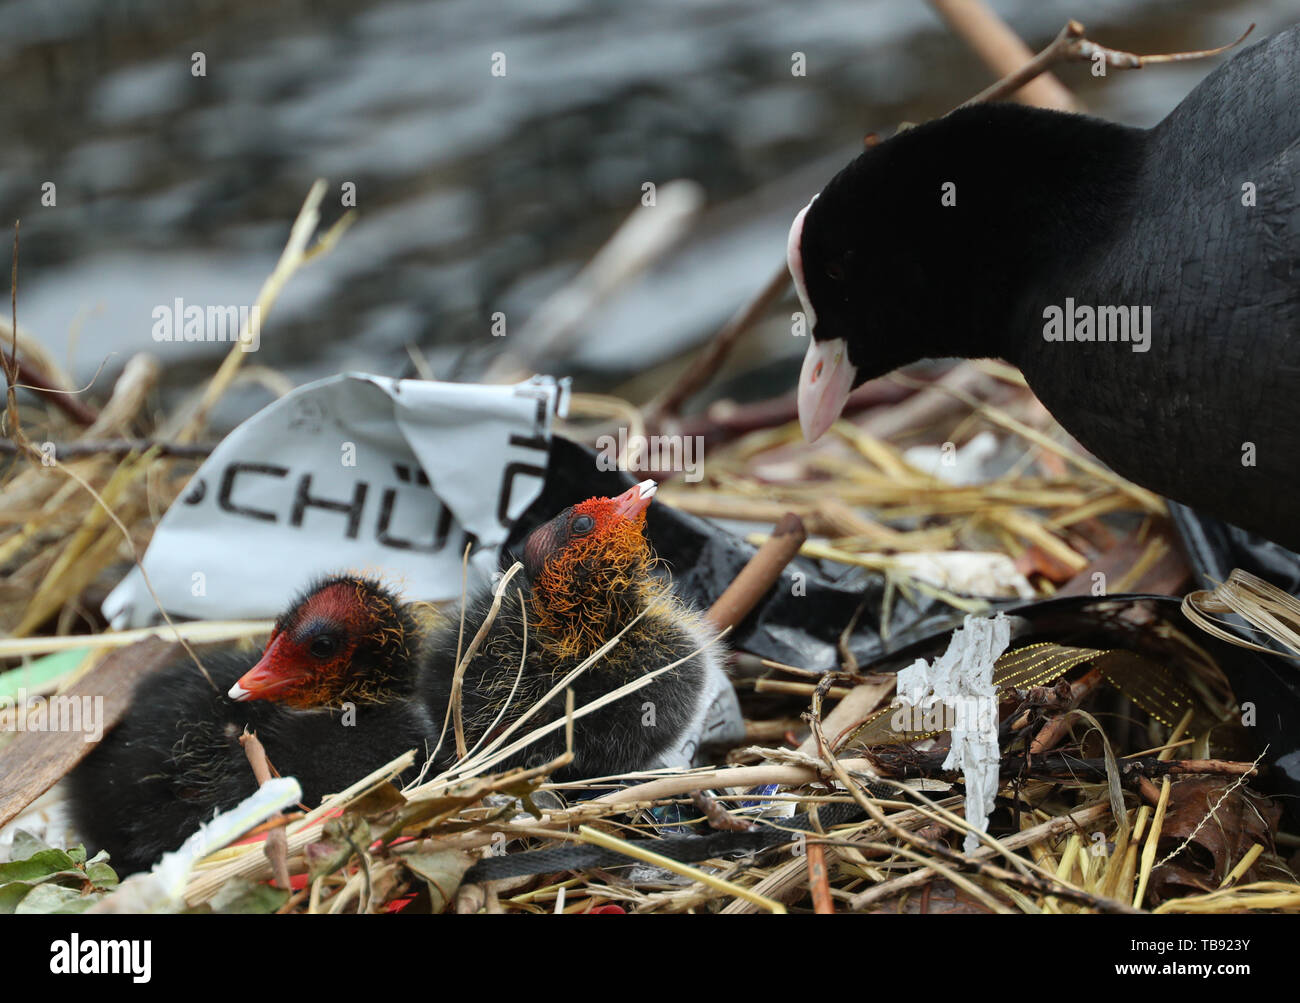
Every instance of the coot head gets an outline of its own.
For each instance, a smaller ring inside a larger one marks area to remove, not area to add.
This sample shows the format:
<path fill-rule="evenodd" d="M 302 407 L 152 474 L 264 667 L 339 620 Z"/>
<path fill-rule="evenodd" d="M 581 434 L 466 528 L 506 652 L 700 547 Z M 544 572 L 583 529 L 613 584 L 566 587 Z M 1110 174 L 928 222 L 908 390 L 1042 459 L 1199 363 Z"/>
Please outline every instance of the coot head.
<path fill-rule="evenodd" d="M 594 497 L 566 509 L 531 533 L 524 544 L 523 564 L 531 586 L 529 613 L 541 635 L 554 639 L 570 654 L 595 650 L 632 618 L 648 596 L 659 588 L 651 570 L 655 558 L 644 532 L 646 512 L 657 486 L 653 480 L 644 480 L 617 497 Z"/>
<path fill-rule="evenodd" d="M 349 701 L 367 703 L 382 702 L 409 683 L 418 640 L 416 627 L 397 596 L 374 578 L 338 574 L 310 585 L 277 621 L 261 659 L 231 688 L 229 696 L 235 700 L 269 699 L 299 708 L 333 705 Z"/>

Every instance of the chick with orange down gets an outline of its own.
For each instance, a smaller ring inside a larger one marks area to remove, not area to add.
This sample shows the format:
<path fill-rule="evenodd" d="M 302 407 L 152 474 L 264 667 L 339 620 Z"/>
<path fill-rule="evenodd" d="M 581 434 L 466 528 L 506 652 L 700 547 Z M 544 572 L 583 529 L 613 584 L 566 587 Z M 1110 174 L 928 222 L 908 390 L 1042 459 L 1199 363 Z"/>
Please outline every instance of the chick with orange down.
<path fill-rule="evenodd" d="M 411 609 L 375 579 L 341 574 L 313 583 L 279 619 L 263 653 L 223 649 L 200 655 L 211 683 L 187 654 L 141 682 L 128 714 L 71 775 L 71 800 L 78 830 L 95 849 L 108 849 L 112 864 L 122 875 L 149 867 L 162 853 L 175 849 L 203 822 L 255 792 L 257 784 L 238 737 L 247 729 L 257 733 L 273 766 L 281 775 L 297 777 L 310 807 L 412 748 L 422 764 L 425 739 L 435 729 L 421 702 L 411 698 L 422 631 Z"/>
<path fill-rule="evenodd" d="M 488 633 L 465 667 L 461 704 L 467 746 L 485 745 L 545 698 L 563 678 L 622 632 L 618 642 L 569 684 L 578 709 L 652 672 L 674 666 L 648 683 L 575 721 L 573 761 L 554 774 L 560 780 L 611 776 L 681 762 L 681 749 L 693 742 L 702 717 L 706 674 L 719 657 L 719 645 L 700 615 L 674 593 L 670 581 L 654 572 L 657 560 L 645 535 L 646 511 L 656 490 L 655 481 L 645 480 L 617 497 L 594 497 L 566 509 L 528 535 L 521 555 L 527 585 L 508 584 Z M 458 624 L 453 622 L 431 636 L 416 684 L 436 722 L 446 719 L 456 665 Z M 565 750 L 565 730 L 559 727 L 496 767 L 545 764 Z M 565 716 L 565 695 L 561 689 L 511 735 L 509 742 Z M 494 590 L 485 587 L 467 606 L 465 635 L 470 638 L 488 616 Z M 445 739 L 438 765 L 447 766 L 452 758 Z"/>

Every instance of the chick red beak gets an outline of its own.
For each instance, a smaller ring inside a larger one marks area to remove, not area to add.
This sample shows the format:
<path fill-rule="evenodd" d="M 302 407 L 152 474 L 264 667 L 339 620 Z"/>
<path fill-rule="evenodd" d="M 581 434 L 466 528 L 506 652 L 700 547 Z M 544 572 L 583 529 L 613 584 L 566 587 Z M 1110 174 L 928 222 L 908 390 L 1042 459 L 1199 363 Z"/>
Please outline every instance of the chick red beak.
<path fill-rule="evenodd" d="M 614 514 L 622 518 L 633 519 L 640 515 L 648 508 L 657 488 L 657 483 L 650 478 L 635 485 L 627 491 L 615 498 L 613 510 Z"/>
<path fill-rule="evenodd" d="M 229 698 L 235 701 L 245 701 L 257 699 L 268 699 L 281 690 L 299 680 L 300 674 L 285 671 L 281 664 L 283 652 L 281 648 L 282 638 L 277 636 L 272 638 L 259 661 L 232 686 L 228 693 Z"/>

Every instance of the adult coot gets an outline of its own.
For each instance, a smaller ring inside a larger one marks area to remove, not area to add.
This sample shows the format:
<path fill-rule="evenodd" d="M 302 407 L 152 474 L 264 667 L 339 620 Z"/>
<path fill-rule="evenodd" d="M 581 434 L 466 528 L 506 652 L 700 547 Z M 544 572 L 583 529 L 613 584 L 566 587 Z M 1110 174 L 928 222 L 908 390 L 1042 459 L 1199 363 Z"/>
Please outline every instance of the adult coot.
<path fill-rule="evenodd" d="M 788 260 L 813 335 L 798 384 L 799 414 L 806 437 L 816 439 L 835 421 L 851 388 L 909 362 L 928 357 L 1001 357 L 1019 366 L 1044 405 L 1082 444 L 1131 481 L 1300 550 L 1300 205 L 1300 26 L 1246 49 L 1203 81 L 1168 117 L 1150 130 L 1012 104 L 968 106 L 867 149 L 835 177 L 793 221 Z"/>

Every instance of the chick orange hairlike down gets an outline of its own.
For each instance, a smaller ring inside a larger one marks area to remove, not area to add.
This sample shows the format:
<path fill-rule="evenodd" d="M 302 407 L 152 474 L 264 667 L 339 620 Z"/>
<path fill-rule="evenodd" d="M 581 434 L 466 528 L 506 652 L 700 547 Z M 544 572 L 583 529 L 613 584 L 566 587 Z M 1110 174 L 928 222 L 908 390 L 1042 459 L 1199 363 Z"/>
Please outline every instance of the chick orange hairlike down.
<path fill-rule="evenodd" d="M 655 559 L 644 532 L 646 510 L 658 487 L 653 480 L 644 480 L 617 498 L 594 497 L 572 507 L 573 517 L 589 516 L 594 527 L 584 535 L 573 537 L 548 558 L 535 580 L 528 613 L 540 639 L 559 657 L 585 656 L 603 645 L 631 615 L 631 611 L 663 591 L 663 586 L 649 573 Z"/>

